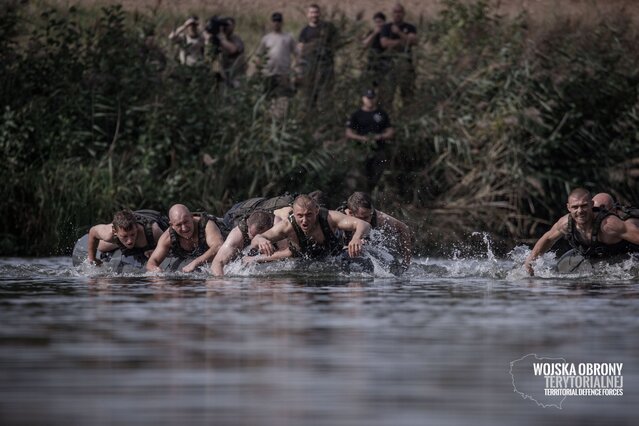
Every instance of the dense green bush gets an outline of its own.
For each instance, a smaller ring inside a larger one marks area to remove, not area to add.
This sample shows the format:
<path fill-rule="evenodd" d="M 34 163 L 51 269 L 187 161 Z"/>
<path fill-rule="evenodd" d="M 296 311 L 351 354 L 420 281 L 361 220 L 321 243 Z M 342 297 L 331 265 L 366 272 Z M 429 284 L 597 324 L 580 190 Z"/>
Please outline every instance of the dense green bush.
<path fill-rule="evenodd" d="M 294 99 L 287 119 L 276 121 L 270 117 L 260 78 L 252 75 L 240 89 L 231 90 L 217 83 L 209 68 L 193 69 L 177 65 L 164 42 L 151 38 L 157 24 L 153 16 L 127 15 L 119 5 L 104 8 L 96 18 L 82 10 L 49 10 L 36 17 L 17 3 L 8 2 L 0 8 L 0 148 L 5 167 L 0 169 L 1 191 L 0 254 L 47 254 L 65 251 L 89 223 L 108 221 L 114 211 L 123 207 L 166 208 L 175 201 L 220 214 L 235 201 L 248 197 L 291 191 L 330 190 L 333 202 L 344 198 L 351 189 L 342 182 L 364 154 L 343 139 L 344 121 L 358 105 L 363 53 L 355 41 L 364 23 L 333 15 L 341 35 L 335 84 L 331 93 L 323 96 L 316 111 L 308 112 Z M 503 19 L 484 1 L 466 5 L 450 0 L 440 15 L 419 25 L 420 48 L 416 50 L 418 86 L 412 103 L 398 102 L 390 110 L 397 133 L 391 162 L 376 195 L 383 209 L 403 217 L 419 230 L 425 244 L 431 234 L 452 240 L 476 229 L 512 239 L 533 237 L 562 212 L 568 188 L 581 184 L 596 191 L 609 190 L 625 201 L 636 200 L 636 185 L 629 172 L 630 159 L 639 158 L 637 103 L 638 42 L 630 22 L 618 16 L 595 23 L 560 22 L 544 31 L 530 31 L 526 17 Z"/>

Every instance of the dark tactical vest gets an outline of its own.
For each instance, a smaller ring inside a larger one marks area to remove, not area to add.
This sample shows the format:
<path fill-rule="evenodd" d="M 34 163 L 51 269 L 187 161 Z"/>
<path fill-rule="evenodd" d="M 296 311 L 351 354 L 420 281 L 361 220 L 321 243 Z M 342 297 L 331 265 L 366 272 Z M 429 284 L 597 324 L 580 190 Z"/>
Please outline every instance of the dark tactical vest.
<path fill-rule="evenodd" d="M 161 230 L 164 231 L 168 228 L 168 219 L 159 212 L 154 210 L 143 209 L 145 210 L 137 210 L 133 212 L 137 224 L 142 225 L 147 243 L 146 247 L 137 247 L 129 248 L 125 247 L 119 239 L 115 236 L 115 242 L 118 246 L 123 256 L 131 256 L 151 250 L 155 249 L 157 242 L 154 237 L 152 227 L 154 223 L 157 223 Z"/>
<path fill-rule="evenodd" d="M 630 206 L 625 206 L 617 204 L 614 208 L 616 209 L 617 214 L 620 219 L 624 221 L 628 219 L 639 219 L 639 208 Z"/>
<path fill-rule="evenodd" d="M 251 243 L 251 239 L 249 235 L 248 230 L 247 217 L 244 217 L 239 220 L 237 226 L 241 232 L 243 240 L 243 247 L 248 247 Z M 274 220 L 274 216 L 272 213 L 271 215 Z"/>
<path fill-rule="evenodd" d="M 272 212 L 284 207 L 291 206 L 296 196 L 286 193 L 285 194 L 277 197 L 268 198 L 262 197 L 252 198 L 242 202 L 236 203 L 224 216 L 224 222 L 229 229 L 231 229 L 239 225 L 240 221 L 247 218 L 252 213 L 259 210 L 262 211 Z"/>
<path fill-rule="evenodd" d="M 171 241 L 170 256 L 181 258 L 198 257 L 205 253 L 209 248 L 206 238 L 206 234 L 205 230 L 209 220 L 212 220 L 218 227 L 224 239 L 227 237 L 229 231 L 222 219 L 216 217 L 204 212 L 194 213 L 194 215 L 200 217 L 198 224 L 198 245 L 191 253 L 182 248 L 179 242 L 179 237 L 177 233 L 173 228 L 169 228 L 169 232 Z"/>
<path fill-rule="evenodd" d="M 318 243 L 312 238 L 307 236 L 296 222 L 293 213 L 289 214 L 289 221 L 292 225 L 297 237 L 299 244 L 299 248 L 289 241 L 289 247 L 292 252 L 294 257 L 301 257 L 309 259 L 315 259 L 330 256 L 334 256 L 340 254 L 343 250 L 344 244 L 343 239 L 331 230 L 328 220 L 328 210 L 324 208 L 320 208 L 318 216 L 319 225 L 324 237 L 324 243 Z"/>
<path fill-rule="evenodd" d="M 594 217 L 592 232 L 590 241 L 585 241 L 576 229 L 572 216 L 568 216 L 568 224 L 566 238 L 571 247 L 578 251 L 581 255 L 587 258 L 602 258 L 628 252 L 632 244 L 622 241 L 616 244 L 608 245 L 599 241 L 599 233 L 602 221 L 607 217 L 615 214 L 605 210 L 595 209 L 595 219 Z"/>

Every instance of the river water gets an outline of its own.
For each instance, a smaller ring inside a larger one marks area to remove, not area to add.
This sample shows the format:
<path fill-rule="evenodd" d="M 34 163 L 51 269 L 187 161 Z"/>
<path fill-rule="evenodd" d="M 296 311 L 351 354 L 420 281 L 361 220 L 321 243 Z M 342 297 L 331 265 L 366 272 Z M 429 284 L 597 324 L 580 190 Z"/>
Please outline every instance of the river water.
<path fill-rule="evenodd" d="M 518 266 L 524 255 L 522 248 L 507 259 L 496 259 L 490 253 L 473 258 L 417 259 L 401 279 L 378 271 L 374 275 L 335 273 L 326 270 L 271 267 L 218 279 L 205 274 L 139 275 L 118 276 L 87 267 L 74 268 L 69 258 L 0 259 L 0 425 L 103 425 L 118 424 L 205 425 L 529 425 L 636 424 L 639 402 L 639 272 L 633 262 L 603 269 L 584 276 L 560 276 L 541 265 L 536 277 L 527 277 Z M 559 407 L 536 404 L 543 390 L 527 400 L 517 391 L 510 363 L 528 355 L 565 359 L 573 363 L 623 363 L 623 396 L 567 396 Z"/>

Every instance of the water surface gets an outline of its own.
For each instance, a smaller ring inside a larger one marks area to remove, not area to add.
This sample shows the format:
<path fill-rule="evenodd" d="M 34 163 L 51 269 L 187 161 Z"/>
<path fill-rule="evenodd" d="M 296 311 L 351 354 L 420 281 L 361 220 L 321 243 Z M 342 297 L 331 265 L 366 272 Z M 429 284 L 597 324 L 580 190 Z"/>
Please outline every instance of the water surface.
<path fill-rule="evenodd" d="M 527 277 L 512 261 L 483 256 L 476 259 L 455 258 L 451 260 L 418 259 L 405 276 L 398 278 L 388 274 L 341 274 L 323 270 L 268 269 L 217 279 L 204 274 L 143 275 L 120 276 L 72 266 L 68 258 L 26 259 L 0 259 L 0 424 L 61 424 L 354 425 L 527 425 L 636 424 L 639 399 L 639 277 L 634 264 L 611 267 L 588 276 L 558 276 L 542 267 L 537 278 Z M 578 362 L 624 362 L 624 397 L 567 397 L 561 409 L 540 406 L 514 392 L 509 363 L 531 353 Z"/>

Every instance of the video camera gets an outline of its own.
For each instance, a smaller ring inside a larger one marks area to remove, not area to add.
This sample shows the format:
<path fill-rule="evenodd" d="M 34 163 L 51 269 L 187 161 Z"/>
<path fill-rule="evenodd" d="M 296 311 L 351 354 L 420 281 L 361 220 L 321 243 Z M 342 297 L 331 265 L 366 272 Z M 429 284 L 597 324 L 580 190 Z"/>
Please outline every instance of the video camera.
<path fill-rule="evenodd" d="M 221 29 L 225 29 L 229 24 L 228 20 L 225 18 L 219 17 L 215 15 L 208 20 L 205 27 L 205 31 L 212 35 L 218 35 Z"/>

